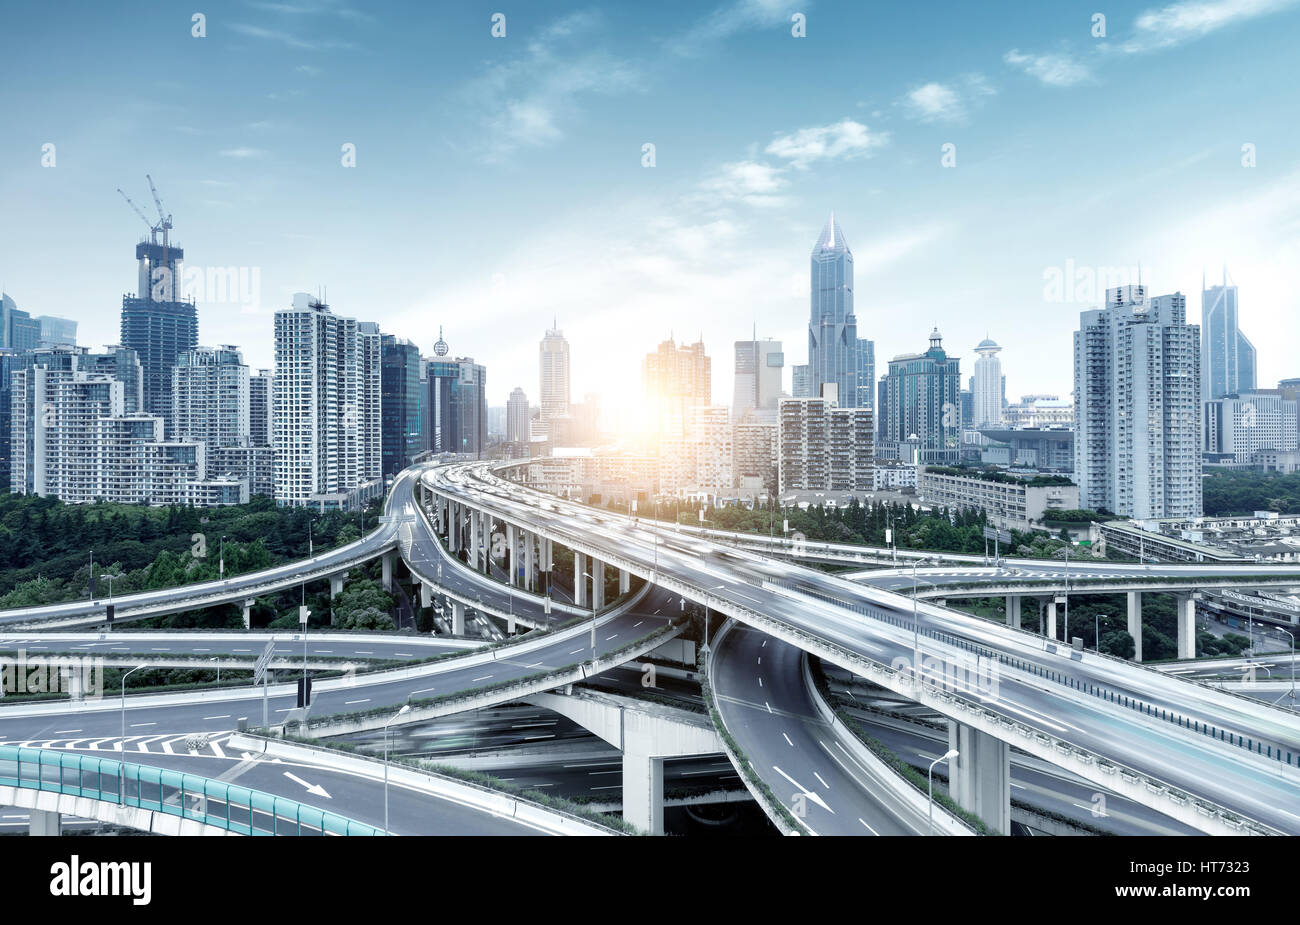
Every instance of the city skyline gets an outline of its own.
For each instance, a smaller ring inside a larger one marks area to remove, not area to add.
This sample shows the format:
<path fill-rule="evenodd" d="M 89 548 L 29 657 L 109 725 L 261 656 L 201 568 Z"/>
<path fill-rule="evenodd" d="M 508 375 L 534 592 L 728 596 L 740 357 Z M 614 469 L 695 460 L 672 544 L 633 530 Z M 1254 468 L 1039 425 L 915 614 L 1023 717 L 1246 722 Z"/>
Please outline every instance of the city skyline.
<path fill-rule="evenodd" d="M 207 12 L 207 36 L 191 39 L 186 23 L 86 9 L 83 33 L 154 48 L 160 58 L 124 67 L 89 89 L 79 36 L 69 36 L 50 61 L 39 39 L 10 50 L 11 145 L 0 153 L 5 201 L 59 230 L 59 244 L 20 221 L 0 230 L 0 283 L 26 311 L 78 320 L 80 343 L 97 346 L 119 340 L 104 309 L 133 286 L 121 259 L 139 227 L 115 189 L 138 190 L 143 172 L 155 177 L 192 267 L 258 270 L 260 306 L 200 300 L 201 344 L 239 344 L 253 367 L 270 365 L 268 321 L 298 291 L 329 287 L 333 302 L 427 348 L 432 324 L 444 323 L 458 350 L 522 377 L 547 318 L 565 318 L 575 359 L 573 393 L 603 392 L 610 409 L 631 397 L 602 389 L 627 359 L 601 355 L 602 332 L 615 327 L 641 344 L 697 327 L 717 358 L 719 382 L 731 379 L 729 344 L 751 329 L 791 345 L 805 342 L 806 296 L 801 254 L 832 208 L 857 248 L 859 332 L 876 341 L 881 366 L 935 324 L 962 354 L 989 332 L 1016 371 L 1008 392 L 1069 392 L 1063 363 L 1077 311 L 1099 305 L 1109 271 L 1141 272 L 1151 291 L 1195 293 L 1202 270 L 1229 263 L 1242 287 L 1243 326 L 1260 344 L 1258 379 L 1263 384 L 1295 374 L 1279 345 L 1298 334 L 1300 285 L 1288 233 L 1300 202 L 1300 161 L 1281 152 L 1295 148 L 1294 101 L 1271 76 L 1292 44 L 1297 4 L 1217 2 L 1215 19 L 1195 20 L 1200 4 L 1176 3 L 1187 23 L 1153 34 L 1153 3 L 1123 4 L 1109 12 L 1107 37 L 1092 37 L 1090 8 L 1035 9 L 994 30 L 981 12 L 953 6 L 941 35 L 910 27 L 917 13 L 808 7 L 806 38 L 791 37 L 788 10 L 756 0 L 702 9 L 671 3 L 658 10 L 592 10 L 551 4 L 511 16 L 506 38 L 491 38 L 489 7 L 455 9 L 432 26 L 417 6 L 387 3 L 361 13 L 333 3 L 220 5 Z M 397 136 L 360 106 L 381 84 L 391 100 L 423 115 L 412 132 Z M 450 90 L 432 95 L 393 74 L 418 59 Z M 736 100 L 706 139 L 690 131 L 699 117 L 717 114 L 721 92 Z M 54 26 L 21 9 L 14 23 L 38 37 Z M 146 69 L 171 71 L 145 98 L 134 91 Z M 919 54 L 913 32 L 951 52 L 950 62 Z M 696 101 L 680 86 L 733 73 Z M 490 403 L 500 406 L 515 383 L 503 377 L 490 386 Z M 224 81 L 249 92 L 211 96 L 206 84 Z M 1113 144 L 1113 125 L 1131 124 L 1133 144 Z M 56 167 L 39 167 L 43 144 L 57 146 Z M 1230 90 L 1244 80 L 1254 87 L 1248 106 Z M 942 145 L 955 144 L 956 167 L 941 167 Z M 340 166 L 344 144 L 355 144 L 356 168 Z M 1213 139 L 1193 128 L 1215 111 Z M 654 144 L 655 167 L 642 167 L 643 144 Z M 665 54 L 685 73 L 653 66 Z M 147 151 L 137 141 L 145 122 L 152 127 Z M 382 31 L 386 61 L 374 64 Z"/>

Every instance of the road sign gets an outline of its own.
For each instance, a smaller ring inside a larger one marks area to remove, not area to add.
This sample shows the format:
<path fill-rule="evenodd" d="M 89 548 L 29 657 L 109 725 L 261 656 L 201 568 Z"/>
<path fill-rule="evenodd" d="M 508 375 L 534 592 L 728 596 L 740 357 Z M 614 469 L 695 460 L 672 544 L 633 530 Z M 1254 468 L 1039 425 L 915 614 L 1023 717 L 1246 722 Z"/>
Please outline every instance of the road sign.
<path fill-rule="evenodd" d="M 254 671 L 254 685 L 261 683 L 264 678 L 275 647 L 274 640 L 267 643 L 266 647 L 261 655 L 255 664 Z"/>
<path fill-rule="evenodd" d="M 1013 542 L 1013 538 L 1009 532 L 986 526 L 983 530 L 983 538 L 991 540 L 995 540 L 1002 543 L 1009 543 Z"/>

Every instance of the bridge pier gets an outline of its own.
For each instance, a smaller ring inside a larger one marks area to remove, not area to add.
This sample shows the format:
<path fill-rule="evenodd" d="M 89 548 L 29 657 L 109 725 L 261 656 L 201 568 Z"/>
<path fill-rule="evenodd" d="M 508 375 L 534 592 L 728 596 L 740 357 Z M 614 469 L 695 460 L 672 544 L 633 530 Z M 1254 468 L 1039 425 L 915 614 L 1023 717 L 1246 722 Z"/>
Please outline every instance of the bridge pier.
<path fill-rule="evenodd" d="M 341 574 L 329 576 L 330 588 L 330 596 L 335 597 L 343 592 L 346 574 L 340 573 Z"/>
<path fill-rule="evenodd" d="M 1008 595 L 1006 598 L 1006 625 L 1017 629 L 1021 628 L 1022 622 L 1021 606 L 1022 600 L 1021 596 L 1017 595 Z"/>
<path fill-rule="evenodd" d="M 463 603 L 449 598 L 448 600 L 451 612 L 451 634 L 457 636 L 465 636 L 465 607 Z"/>
<path fill-rule="evenodd" d="M 60 812 L 35 809 L 30 809 L 29 814 L 29 836 L 61 836 L 61 816 Z"/>
<path fill-rule="evenodd" d="M 529 591 L 534 590 L 535 584 L 534 572 L 536 561 L 534 546 L 535 542 L 535 535 L 530 532 L 524 532 L 524 588 Z"/>
<path fill-rule="evenodd" d="M 472 570 L 479 571 L 479 556 L 482 544 L 482 540 L 480 532 L 481 520 L 477 512 L 470 511 L 470 533 L 469 556 L 468 561 Z"/>
<path fill-rule="evenodd" d="M 593 581 L 592 598 L 592 606 L 595 611 L 605 607 L 605 562 L 593 559 L 591 572 Z"/>
<path fill-rule="evenodd" d="M 242 611 L 242 617 L 244 628 L 247 630 L 251 628 L 251 608 L 255 603 L 254 599 L 244 599 Z"/>
<path fill-rule="evenodd" d="M 1129 591 L 1127 595 L 1127 630 L 1134 641 L 1135 651 L 1133 660 L 1141 663 L 1143 659 L 1142 636 L 1142 607 L 1143 591 Z"/>
<path fill-rule="evenodd" d="M 638 741 L 628 742 L 624 750 L 622 764 L 623 819 L 650 835 L 663 835 L 663 769 L 664 759 L 635 748 L 649 744 Z"/>
<path fill-rule="evenodd" d="M 1053 598 L 1047 604 L 1046 627 L 1044 634 L 1048 637 L 1054 640 L 1057 638 L 1057 599 Z"/>
<path fill-rule="evenodd" d="M 431 607 L 433 595 L 433 587 L 421 581 L 420 586 L 420 600 L 422 608 L 426 608 Z"/>
<path fill-rule="evenodd" d="M 618 569 L 618 588 L 620 596 L 627 594 L 630 590 L 630 573 L 624 569 Z"/>
<path fill-rule="evenodd" d="M 385 553 L 382 557 L 382 585 L 384 592 L 392 592 L 393 572 L 395 555 L 392 551 Z"/>
<path fill-rule="evenodd" d="M 1196 627 L 1195 623 L 1196 601 L 1200 595 L 1194 593 L 1180 593 L 1176 597 L 1177 650 L 1179 659 L 1194 659 L 1196 654 Z"/>
<path fill-rule="evenodd" d="M 1010 793 L 1009 746 L 1004 742 L 988 734 L 954 720 L 949 720 L 949 748 L 958 750 L 958 757 L 952 760 L 949 767 L 950 795 L 964 809 L 980 817 L 989 828 L 1003 835 L 1010 834 Z"/>
<path fill-rule="evenodd" d="M 460 551 L 460 518 L 458 502 L 448 502 L 449 506 L 447 542 L 449 551 L 454 554 Z"/>
<path fill-rule="evenodd" d="M 518 576 L 518 539 L 516 528 L 513 524 L 506 524 L 507 554 L 508 582 L 510 587 L 516 587 Z"/>
<path fill-rule="evenodd" d="M 585 554 L 575 551 L 573 555 L 574 563 L 574 577 L 573 582 L 575 606 L 582 607 L 586 606 L 586 558 Z"/>

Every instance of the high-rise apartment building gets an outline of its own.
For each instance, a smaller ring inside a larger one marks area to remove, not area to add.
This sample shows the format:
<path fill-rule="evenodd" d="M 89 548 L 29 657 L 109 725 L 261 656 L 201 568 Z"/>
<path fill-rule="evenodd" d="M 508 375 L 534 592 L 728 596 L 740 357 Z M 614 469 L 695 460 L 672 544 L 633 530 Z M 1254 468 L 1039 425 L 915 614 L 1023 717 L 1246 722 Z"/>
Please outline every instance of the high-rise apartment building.
<path fill-rule="evenodd" d="M 250 407 L 249 370 L 237 346 L 224 345 L 217 348 L 197 347 L 178 355 L 172 374 L 173 409 L 171 416 L 174 437 L 182 440 L 203 442 L 208 450 L 224 447 L 248 445 L 250 438 Z"/>
<path fill-rule="evenodd" d="M 779 492 L 783 494 L 800 491 L 870 491 L 874 488 L 873 460 L 874 454 L 872 408 L 840 408 L 829 398 L 782 399 L 779 408 L 778 462 Z"/>
<path fill-rule="evenodd" d="M 531 418 L 528 400 L 522 388 L 516 387 L 510 394 L 506 407 L 506 420 L 505 435 L 511 454 L 518 457 L 527 455 L 531 437 Z"/>
<path fill-rule="evenodd" d="M 1000 361 L 997 355 L 1003 348 L 987 337 L 975 347 L 979 358 L 974 362 L 972 424 L 974 428 L 1000 426 L 1003 421 L 1003 401 L 1004 381 Z"/>
<path fill-rule="evenodd" d="M 1128 285 L 1107 290 L 1105 307 L 1081 313 L 1079 330 L 1074 334 L 1075 443 L 1075 474 L 1082 508 L 1102 510 L 1137 519 L 1195 517 L 1201 515 L 1201 412 L 1200 328 L 1186 323 L 1185 297 L 1181 293 L 1149 298 L 1143 285 Z"/>
<path fill-rule="evenodd" d="M 381 464 L 382 435 L 381 416 L 380 338 L 376 326 L 333 314 L 328 305 L 301 292 L 294 296 L 292 308 L 275 312 L 275 367 L 272 420 L 276 500 L 281 506 L 312 506 L 321 510 L 356 509 L 382 493 Z"/>
<path fill-rule="evenodd" d="M 876 402 L 876 390 L 874 341 L 858 337 L 857 368 L 858 379 L 856 407 L 870 408 L 874 407 Z"/>
<path fill-rule="evenodd" d="M 570 413 L 570 347 L 561 330 L 553 322 L 553 327 L 547 330 L 539 346 L 540 400 L 540 411 L 543 422 Z"/>
<path fill-rule="evenodd" d="M 889 362 L 889 371 L 883 382 L 881 406 L 876 410 L 879 417 L 879 453 L 883 458 L 902 459 L 904 444 L 915 445 L 919 459 L 907 461 L 940 464 L 956 463 L 960 457 L 961 408 L 959 358 L 947 355 L 942 346 L 942 336 L 937 328 L 931 332 L 928 351 L 922 353 L 897 356 Z"/>
<path fill-rule="evenodd" d="M 643 383 L 651 414 L 651 420 L 661 434 L 680 434 L 685 432 L 690 407 L 711 405 L 711 359 L 706 355 L 703 341 L 679 347 L 672 338 L 659 344 L 655 352 L 646 355 L 643 365 Z"/>
<path fill-rule="evenodd" d="M 250 374 L 250 444 L 254 446 L 270 446 L 272 441 L 270 428 L 272 395 L 273 369 L 259 369 L 256 376 Z"/>
<path fill-rule="evenodd" d="M 1202 372 L 1202 399 L 1207 401 L 1217 399 L 1227 395 L 1253 391 L 1256 387 L 1256 350 L 1238 327 L 1238 294 L 1236 285 L 1229 285 L 1227 272 L 1225 267 L 1222 284 L 1206 288 L 1203 281 L 1202 296 L 1201 352 Z"/>
<path fill-rule="evenodd" d="M 742 420 L 748 412 L 760 411 L 775 414 L 781 396 L 784 359 L 781 342 L 769 339 L 760 340 L 736 341 L 734 347 L 734 386 L 732 408 L 733 420 Z"/>

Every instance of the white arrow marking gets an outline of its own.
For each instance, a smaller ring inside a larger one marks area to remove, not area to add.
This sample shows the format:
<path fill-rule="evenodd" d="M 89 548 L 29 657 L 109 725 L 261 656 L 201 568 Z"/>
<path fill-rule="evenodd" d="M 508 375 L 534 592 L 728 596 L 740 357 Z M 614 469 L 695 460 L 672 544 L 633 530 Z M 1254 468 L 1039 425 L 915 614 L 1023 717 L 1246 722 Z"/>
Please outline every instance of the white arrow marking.
<path fill-rule="evenodd" d="M 311 794 L 327 798 L 332 799 L 328 793 L 322 786 L 310 784 L 290 772 L 285 771 L 284 776 L 304 787 Z"/>

